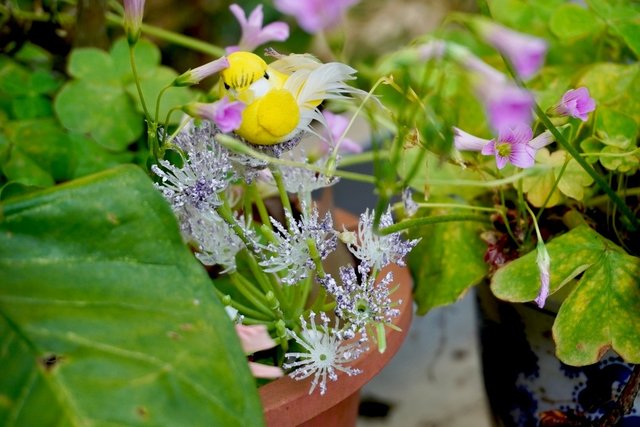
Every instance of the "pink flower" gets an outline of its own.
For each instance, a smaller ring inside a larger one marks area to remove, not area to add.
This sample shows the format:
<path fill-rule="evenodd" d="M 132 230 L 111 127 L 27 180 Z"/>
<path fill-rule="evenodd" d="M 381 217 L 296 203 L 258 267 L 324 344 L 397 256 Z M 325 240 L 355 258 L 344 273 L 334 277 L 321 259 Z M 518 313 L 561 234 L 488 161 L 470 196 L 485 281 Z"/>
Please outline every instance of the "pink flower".
<path fill-rule="evenodd" d="M 258 351 L 265 350 L 274 347 L 276 344 L 269 335 L 264 325 L 252 325 L 248 326 L 237 324 L 235 326 L 236 332 L 241 341 L 241 345 L 245 354 L 252 354 Z M 279 367 L 263 365 L 253 362 L 249 362 L 250 369 L 255 377 L 262 378 L 276 378 L 282 376 L 283 372 Z"/>
<path fill-rule="evenodd" d="M 537 247 L 537 256 L 536 261 L 539 271 L 541 287 L 538 295 L 535 301 L 540 308 L 543 308 L 550 291 L 550 257 L 542 240 L 539 240 Z"/>
<path fill-rule="evenodd" d="M 353 154 L 362 152 L 364 148 L 361 144 L 349 138 L 341 138 L 349 123 L 349 119 L 343 115 L 335 114 L 327 110 L 323 111 L 323 114 L 327 126 L 323 135 L 326 141 L 332 146 L 340 141 L 340 152 Z M 325 152 L 329 147 L 330 146 L 325 146 Z"/>
<path fill-rule="evenodd" d="M 143 0 L 124 0 L 124 28 L 127 35 L 127 38 L 130 45 L 134 45 L 138 40 L 140 35 L 145 1 Z"/>
<path fill-rule="evenodd" d="M 578 118 L 583 121 L 587 121 L 589 113 L 595 110 L 596 105 L 594 99 L 590 97 L 590 93 L 586 87 L 581 87 L 576 89 L 567 91 L 562 97 L 561 101 L 551 109 L 551 113 L 560 116 L 570 116 L 576 118 Z"/>
<path fill-rule="evenodd" d="M 499 133 L 498 138 L 492 140 L 482 148 L 481 153 L 485 155 L 495 155 L 498 169 L 502 169 L 509 162 L 519 167 L 526 168 L 533 166 L 535 162 L 535 156 L 536 150 L 528 144 L 532 137 L 532 132 L 531 128 L 525 125 L 521 125 L 514 128 L 503 128 Z"/>
<path fill-rule="evenodd" d="M 489 140 L 477 137 L 465 132 L 458 128 L 454 126 L 454 145 L 457 150 L 462 151 L 475 151 L 479 152 L 482 151 L 483 147 L 491 141 Z"/>
<path fill-rule="evenodd" d="M 530 127 L 523 124 L 511 128 L 504 128 L 499 134 L 498 138 L 490 140 L 485 139 L 474 136 L 454 127 L 454 144 L 455 148 L 461 151 L 478 151 L 485 155 L 495 155 L 497 167 L 501 169 L 509 162 L 517 166 L 524 168 L 534 166 L 536 151 L 554 141 L 553 135 L 547 130 L 536 137 L 532 139 L 533 133 Z"/>
<path fill-rule="evenodd" d="M 226 96 L 218 101 L 211 103 L 196 103 L 190 104 L 185 107 L 185 112 L 190 115 L 212 121 L 223 133 L 230 132 L 239 128 L 242 122 L 242 113 L 246 105 L 239 101 L 230 102 Z"/>
<path fill-rule="evenodd" d="M 174 86 L 188 86 L 198 84 L 201 80 L 229 67 L 229 62 L 226 56 L 222 57 L 196 68 L 188 70 L 176 78 L 173 83 Z"/>
<path fill-rule="evenodd" d="M 536 74 L 544 62 L 547 50 L 547 45 L 546 41 L 540 38 L 521 33 L 502 26 L 489 21 L 482 21 L 477 27 L 482 37 L 504 55 L 506 56 L 517 72 L 523 79 L 527 79 Z"/>
<path fill-rule="evenodd" d="M 482 103 L 484 104 L 485 110 L 491 127 L 498 132 L 502 129 L 509 128 L 523 124 L 530 125 L 533 119 L 532 110 L 535 102 L 532 94 L 528 91 L 518 87 L 507 81 L 502 82 L 490 81 L 485 80 L 476 84 L 476 90 Z"/>
<path fill-rule="evenodd" d="M 359 0 L 274 0 L 274 6 L 282 13 L 294 16 L 298 22 L 299 26 L 306 32 L 313 34 L 332 27 L 339 23 L 345 11 L 350 7 L 359 2 Z"/>
<path fill-rule="evenodd" d="M 250 14 L 248 20 L 243 9 L 235 3 L 229 7 L 241 26 L 242 35 L 239 44 L 235 46 L 231 46 L 226 49 L 227 53 L 231 53 L 239 50 L 248 51 L 252 51 L 260 45 L 273 41 L 285 41 L 289 36 L 289 28 L 287 24 L 283 22 L 274 22 L 263 27 L 263 12 L 261 3 Z"/>

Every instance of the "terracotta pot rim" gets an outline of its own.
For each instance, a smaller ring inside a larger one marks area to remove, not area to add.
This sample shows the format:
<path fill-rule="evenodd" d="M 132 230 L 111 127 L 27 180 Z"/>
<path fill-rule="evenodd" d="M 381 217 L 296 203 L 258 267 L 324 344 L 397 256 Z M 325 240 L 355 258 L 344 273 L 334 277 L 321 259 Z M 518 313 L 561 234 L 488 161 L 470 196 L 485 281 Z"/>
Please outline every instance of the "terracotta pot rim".
<path fill-rule="evenodd" d="M 372 344 L 369 350 L 358 358 L 352 366 L 362 370 L 361 374 L 350 376 L 342 372 L 338 373 L 338 381 L 328 381 L 326 394 L 321 397 L 317 388 L 311 397 L 309 391 L 311 379 L 296 381 L 287 376 L 282 377 L 259 388 L 259 392 L 267 425 L 294 426 L 309 420 L 352 395 L 378 374 L 381 370 L 397 352 L 407 333 L 411 322 L 413 310 L 412 297 L 412 280 L 408 267 L 402 267 L 392 264 L 381 271 L 380 277 L 390 271 L 393 273 L 394 283 L 398 285 L 398 289 L 391 295 L 393 301 L 402 301 L 399 307 L 400 315 L 394 319 L 394 324 L 402 330 L 396 331 L 386 327 L 387 348 L 384 354 L 379 353 L 376 346 Z M 348 229 L 357 223 L 357 218 L 351 214 L 337 209 L 333 213 L 336 224 L 344 224 Z"/>

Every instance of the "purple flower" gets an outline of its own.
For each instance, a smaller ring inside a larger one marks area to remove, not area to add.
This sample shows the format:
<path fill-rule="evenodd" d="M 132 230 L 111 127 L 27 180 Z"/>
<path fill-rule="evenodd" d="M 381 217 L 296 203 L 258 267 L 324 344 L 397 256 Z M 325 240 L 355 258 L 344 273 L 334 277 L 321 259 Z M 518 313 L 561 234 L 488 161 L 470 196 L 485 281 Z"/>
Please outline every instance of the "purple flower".
<path fill-rule="evenodd" d="M 457 150 L 464 151 L 482 151 L 483 147 L 488 144 L 491 140 L 480 138 L 465 132 L 458 128 L 454 126 L 454 145 Z"/>
<path fill-rule="evenodd" d="M 359 2 L 359 0 L 274 0 L 274 6 L 282 13 L 294 16 L 298 22 L 299 26 L 306 32 L 313 34 L 332 27 L 339 23 L 345 11 L 350 7 Z"/>
<path fill-rule="evenodd" d="M 498 138 L 492 140 L 482 148 L 481 153 L 485 155 L 495 155 L 498 169 L 502 169 L 509 162 L 521 168 L 527 168 L 533 166 L 535 162 L 535 156 L 536 150 L 528 144 L 532 138 L 532 132 L 531 128 L 525 125 L 520 125 L 513 128 L 505 128 L 499 132 Z"/>
<path fill-rule="evenodd" d="M 326 129 L 323 133 L 326 142 L 332 146 L 339 142 L 340 142 L 340 151 L 346 153 L 350 153 L 354 154 L 363 152 L 364 146 L 349 138 L 342 137 L 349 123 L 349 119 L 343 115 L 335 114 L 327 110 L 322 113 L 326 122 Z M 329 148 L 329 146 L 324 146 L 325 150 Z"/>
<path fill-rule="evenodd" d="M 173 83 L 174 86 L 188 86 L 198 84 L 201 80 L 229 67 L 229 62 L 226 56 L 224 56 L 194 69 L 190 69 L 176 78 Z"/>
<path fill-rule="evenodd" d="M 534 101 L 533 95 L 528 91 L 518 87 L 507 81 L 490 81 L 484 80 L 476 84 L 476 91 L 485 108 L 491 127 L 498 132 L 502 129 L 509 128 L 523 124 L 530 125 L 533 119 L 532 112 Z"/>
<path fill-rule="evenodd" d="M 230 102 L 226 96 L 218 101 L 211 103 L 196 103 L 190 104 L 185 107 L 185 112 L 190 115 L 208 120 L 214 123 L 222 132 L 226 133 L 238 129 L 242 122 L 242 113 L 245 107 L 244 103 L 238 101 Z"/>
<path fill-rule="evenodd" d="M 517 72 L 523 79 L 527 79 L 536 74 L 544 62 L 548 46 L 545 40 L 515 31 L 489 21 L 482 21 L 477 27 L 482 37 L 504 55 L 506 56 Z"/>
<path fill-rule="evenodd" d="M 145 1 L 143 0 L 124 0 L 124 28 L 130 45 L 134 45 L 138 40 L 140 35 Z"/>
<path fill-rule="evenodd" d="M 274 22 L 263 27 L 263 12 L 261 3 L 250 14 L 248 20 L 243 9 L 236 4 L 232 4 L 229 8 L 238 21 L 241 27 L 242 35 L 239 44 L 235 46 L 231 46 L 226 49 L 227 53 L 232 53 L 239 50 L 248 51 L 253 51 L 257 47 L 265 43 L 272 41 L 285 41 L 289 36 L 289 28 L 287 24 L 283 22 Z"/>
<path fill-rule="evenodd" d="M 552 108 L 550 113 L 561 116 L 570 116 L 576 118 L 578 118 L 583 121 L 587 121 L 589 113 L 595 110 L 596 105 L 594 99 L 590 97 L 590 93 L 586 87 L 581 87 L 579 88 L 567 91 L 562 97 L 561 101 Z"/>
<path fill-rule="evenodd" d="M 537 255 L 536 262 L 539 270 L 541 286 L 539 293 L 535 301 L 540 308 L 543 308 L 550 291 L 550 257 L 542 240 L 539 240 L 537 247 Z"/>

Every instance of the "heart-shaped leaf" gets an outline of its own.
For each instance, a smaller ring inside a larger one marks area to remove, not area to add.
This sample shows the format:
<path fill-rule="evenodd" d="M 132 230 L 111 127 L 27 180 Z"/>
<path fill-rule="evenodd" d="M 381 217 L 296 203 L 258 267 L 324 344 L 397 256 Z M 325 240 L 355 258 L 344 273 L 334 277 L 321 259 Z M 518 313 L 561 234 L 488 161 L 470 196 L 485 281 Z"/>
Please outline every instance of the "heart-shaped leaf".
<path fill-rule="evenodd" d="M 0 425 L 30 426 L 141 425 L 217 425 L 232 426 L 261 425 L 262 415 L 255 386 L 233 328 L 205 272 L 183 243 L 174 217 L 169 207 L 144 173 L 134 166 L 125 166 L 0 204 L 0 367 Z"/>
<path fill-rule="evenodd" d="M 579 278 L 575 287 L 569 294 L 559 310 L 553 329 L 557 356 L 566 364 L 580 366 L 595 363 L 610 348 L 617 352 L 629 363 L 640 363 L 640 278 L 640 258 L 631 256 L 587 226 L 580 226 L 554 239 L 545 245 L 551 258 L 550 293 L 555 293 L 574 279 Z M 513 302 L 533 301 L 539 292 L 540 282 L 536 259 L 537 252 L 533 251 L 498 270 L 492 279 L 491 289 L 498 298 Z"/>

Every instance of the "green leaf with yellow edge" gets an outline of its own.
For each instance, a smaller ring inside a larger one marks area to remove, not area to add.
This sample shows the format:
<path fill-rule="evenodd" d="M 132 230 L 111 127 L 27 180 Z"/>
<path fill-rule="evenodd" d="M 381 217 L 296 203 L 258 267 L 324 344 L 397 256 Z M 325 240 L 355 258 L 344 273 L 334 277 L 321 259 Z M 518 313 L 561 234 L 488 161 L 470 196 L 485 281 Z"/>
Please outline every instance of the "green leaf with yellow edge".
<path fill-rule="evenodd" d="M 630 151 L 610 146 L 606 146 L 602 150 L 599 158 L 600 162 L 606 169 L 623 173 L 632 173 L 636 171 L 640 165 L 640 151 L 636 150 Z"/>
<path fill-rule="evenodd" d="M 586 86 L 589 89 L 591 97 L 596 101 L 597 109 L 606 106 L 631 116 L 636 122 L 640 122 L 640 65 L 637 63 L 627 64 L 605 63 L 596 63 L 587 68 L 574 87 Z"/>
<path fill-rule="evenodd" d="M 255 385 L 231 321 L 215 294 L 209 277 L 184 244 L 170 207 L 143 171 L 135 166 L 124 166 L 0 204 L 0 360 L 0 426 L 130 426 L 135 425 L 178 426 L 261 426 L 263 417 Z"/>
<path fill-rule="evenodd" d="M 417 313 L 423 315 L 433 308 L 453 303 L 463 296 L 469 288 L 479 283 L 488 274 L 488 267 L 483 258 L 487 244 L 480 239 L 481 226 L 478 222 L 461 221 L 457 222 L 443 222 L 421 227 L 412 237 L 423 238 L 408 256 L 408 264 L 415 279 L 414 299 L 418 306 Z M 447 210 L 437 214 L 449 214 L 455 211 Z"/>
<path fill-rule="evenodd" d="M 623 113 L 607 107 L 602 107 L 597 110 L 595 128 L 595 132 L 600 141 L 607 145 L 622 149 L 626 149 L 633 145 L 634 146 L 638 136 L 638 125 L 633 118 Z"/>
<path fill-rule="evenodd" d="M 557 347 L 556 354 L 565 364 L 580 366 L 595 363 L 610 347 L 630 363 L 640 363 L 640 274 L 640 258 L 628 255 L 622 249 L 587 226 L 580 226 L 545 244 L 551 258 L 550 279 L 550 293 L 553 294 L 577 278 L 578 282 L 561 306 L 554 324 L 553 332 Z M 539 291 L 540 283 L 535 250 L 497 270 L 492 279 L 490 288 L 498 298 L 512 302 L 523 302 L 534 301 Z"/>
<path fill-rule="evenodd" d="M 559 175 L 569 154 L 563 150 L 558 150 L 550 154 L 546 148 L 541 148 L 536 155 L 536 162 L 542 165 L 548 166 L 548 168 L 533 176 L 528 176 L 523 178 L 523 190 L 527 195 L 527 200 L 536 207 L 542 207 L 550 193 L 556 180 L 561 176 L 558 183 L 545 207 L 550 207 L 554 206 L 562 201 L 562 194 L 580 201 L 584 196 L 584 188 L 592 184 L 593 180 L 589 174 L 572 158 L 568 162 L 563 174 Z"/>

